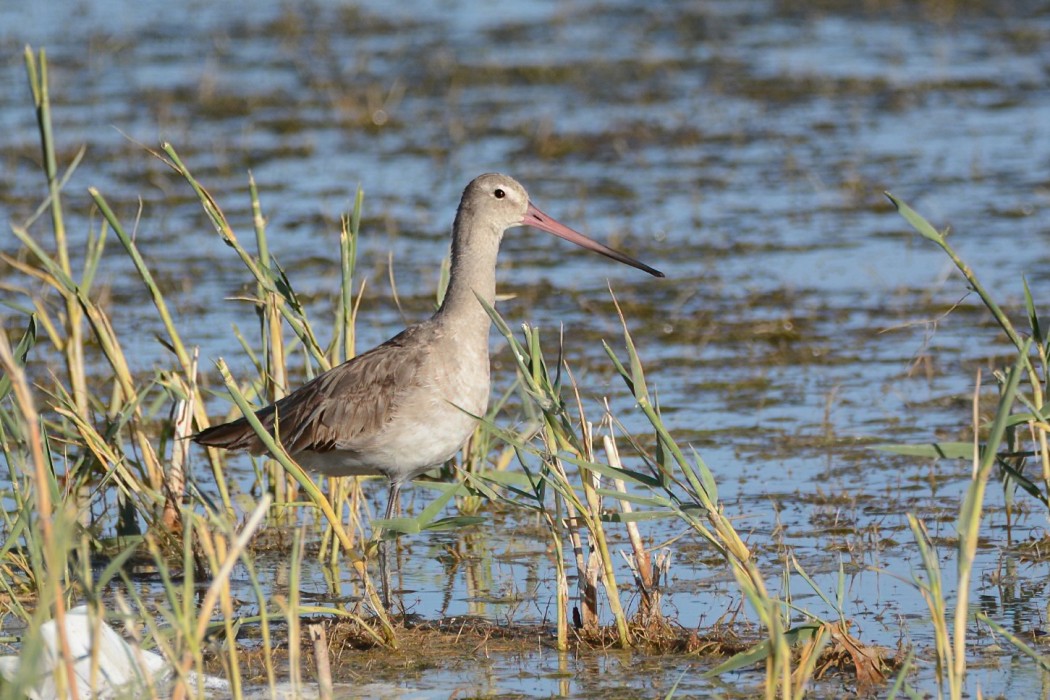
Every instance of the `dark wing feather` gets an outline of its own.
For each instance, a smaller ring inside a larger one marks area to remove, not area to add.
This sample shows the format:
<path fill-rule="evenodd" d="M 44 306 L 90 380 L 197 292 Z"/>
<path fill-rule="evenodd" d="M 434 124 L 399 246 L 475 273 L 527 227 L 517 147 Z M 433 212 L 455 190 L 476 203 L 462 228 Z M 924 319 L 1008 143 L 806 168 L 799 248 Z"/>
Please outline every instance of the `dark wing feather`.
<path fill-rule="evenodd" d="M 405 391 L 416 385 L 417 370 L 424 360 L 430 346 L 427 336 L 433 332 L 427 323 L 410 327 L 381 345 L 322 374 L 282 399 L 257 411 L 256 415 L 271 434 L 276 420 L 282 445 L 293 455 L 306 450 L 324 452 L 336 449 L 354 449 L 354 444 L 366 441 L 391 419 Z M 199 444 L 235 450 L 246 449 L 256 455 L 266 450 L 248 421 L 243 417 L 234 421 L 205 429 L 191 437 Z"/>

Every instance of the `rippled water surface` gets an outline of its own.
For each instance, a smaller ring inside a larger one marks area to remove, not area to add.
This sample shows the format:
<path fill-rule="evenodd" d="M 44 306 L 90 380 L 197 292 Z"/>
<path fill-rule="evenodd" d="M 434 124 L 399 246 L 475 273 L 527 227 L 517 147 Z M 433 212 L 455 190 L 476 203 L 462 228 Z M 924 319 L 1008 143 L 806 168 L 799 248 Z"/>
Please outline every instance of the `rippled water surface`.
<path fill-rule="evenodd" d="M 826 590 L 834 591 L 840 562 L 847 572 L 847 610 L 864 642 L 916 645 L 918 688 L 933 690 L 932 624 L 910 578 L 919 561 L 903 512 L 924 517 L 933 535 L 951 537 L 969 465 L 893 457 L 870 449 L 873 443 L 967 438 L 973 380 L 1011 360 L 998 329 L 941 252 L 911 232 L 881 193 L 889 189 L 941 227 L 984 283 L 1023 326 L 1022 276 L 1040 301 L 1050 291 L 1050 13 L 1039 3 L 867 2 L 491 2 L 258 2 L 251 4 L 50 0 L 0 4 L 0 217 L 23 222 L 44 196 L 37 134 L 20 54 L 25 43 L 48 49 L 55 128 L 64 164 L 84 145 L 88 154 L 66 189 L 70 231 L 89 231 L 87 186 L 98 187 L 125 221 L 136 221 L 136 238 L 178 309 L 185 340 L 200 345 L 204 365 L 223 355 L 241 372 L 249 367 L 230 326 L 252 327 L 254 313 L 232 298 L 248 288 L 245 270 L 215 234 L 190 190 L 145 149 L 169 140 L 246 237 L 251 229 L 246 173 L 259 183 L 272 250 L 322 319 L 338 287 L 338 229 L 359 184 L 366 194 L 358 273 L 369 280 L 358 328 L 359 347 L 370 347 L 431 310 L 458 195 L 473 175 L 494 169 L 515 175 L 548 213 L 667 272 L 657 281 L 529 229 L 514 229 L 505 240 L 499 277 L 505 318 L 540 326 L 551 344 L 564 327 L 565 353 L 597 420 L 603 396 L 628 428 L 645 431 L 599 342 L 621 343 L 608 286 L 621 302 L 672 431 L 699 451 L 718 478 L 721 496 L 773 580 L 789 547 Z M 411 610 L 426 618 L 474 614 L 497 620 L 539 622 L 551 620 L 553 565 L 528 519 L 493 515 L 489 527 L 472 532 L 405 538 L 401 568 Z M 535 657 L 440 669 L 387 690 L 431 698 L 456 691 L 590 696 L 627 683 L 643 695 L 665 694 L 684 671 L 680 694 L 714 691 L 682 658 L 647 667 L 644 683 L 619 656 L 594 669 L 537 648 Z M 1007 544 L 1001 490 L 993 484 L 974 588 L 988 612 L 1026 639 L 1042 633 L 1048 612 L 1046 563 L 1022 562 Z M 676 547 L 668 608 L 683 626 L 704 628 L 736 604 L 737 587 L 709 551 L 688 541 Z M 112 254 L 106 272 L 114 320 L 141 372 L 166 367 L 171 359 L 155 340 L 159 324 L 131 267 Z M 1033 668 L 977 633 L 969 690 L 1034 698 L 1047 683 Z M 1045 534 L 1046 510 L 1027 500 L 1012 528 L 1013 541 Z M 494 350 L 495 390 L 503 392 L 514 376 L 503 345 Z M 808 588 L 798 589 L 796 602 L 829 614 Z M 657 524 L 646 534 L 656 543 L 679 533 Z M 945 539 L 941 552 L 949 581 L 955 548 Z M 407 505 L 417 510 L 432 494 L 417 486 Z M 467 564 L 449 565 L 448 550 L 463 553 Z M 390 263 L 402 311 L 392 298 Z"/>

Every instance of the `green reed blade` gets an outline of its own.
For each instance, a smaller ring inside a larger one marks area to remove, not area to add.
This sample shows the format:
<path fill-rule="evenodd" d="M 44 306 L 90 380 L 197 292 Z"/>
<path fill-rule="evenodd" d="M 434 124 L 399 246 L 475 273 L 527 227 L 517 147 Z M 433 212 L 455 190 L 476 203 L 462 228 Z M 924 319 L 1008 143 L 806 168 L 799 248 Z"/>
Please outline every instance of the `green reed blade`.
<path fill-rule="evenodd" d="M 1044 404 L 1041 409 L 1037 409 L 1029 397 L 1023 394 L 1017 394 L 1014 398 L 1030 410 L 1025 412 L 1012 413 L 1006 420 L 1006 427 L 1011 427 L 1032 422 L 1036 423 L 1047 421 L 1050 416 L 1050 404 Z"/>
<path fill-rule="evenodd" d="M 936 243 L 942 248 L 978 295 L 1014 345 L 1019 350 L 1023 347 L 1024 341 L 1016 331 L 1012 323 L 977 278 L 974 272 L 958 255 L 948 243 L 945 236 L 937 231 L 922 217 L 901 201 L 887 192 L 886 195 L 905 219 L 924 237 Z"/>
<path fill-rule="evenodd" d="M 89 230 L 83 271 L 81 279 L 81 286 L 85 294 L 89 294 L 94 282 L 102 256 L 105 250 L 107 238 L 108 222 L 104 221 L 100 224 L 97 235 L 93 225 Z"/>
<path fill-rule="evenodd" d="M 1022 278 L 1025 301 L 1025 305 L 1032 336 L 1037 346 L 1041 348 L 1045 347 L 1045 340 L 1035 305 L 1028 282 L 1027 277 Z"/>
<path fill-rule="evenodd" d="M 1046 656 L 1036 649 L 1028 644 L 1019 637 L 992 619 L 985 613 L 980 611 L 975 614 L 976 619 L 988 625 L 991 629 L 1004 638 L 1013 646 L 1031 659 L 1041 668 L 1044 673 L 1050 672 L 1050 657 Z"/>
<path fill-rule="evenodd" d="M 1022 473 L 1007 462 L 1003 460 L 998 460 L 999 468 L 1002 470 L 1027 493 L 1041 503 L 1045 507 L 1050 509 L 1050 498 L 1040 490 L 1038 486 Z"/>
<path fill-rule="evenodd" d="M 712 503 L 718 502 L 718 492 L 717 483 L 713 474 L 700 454 L 694 447 L 690 446 L 690 450 L 693 457 L 693 462 L 692 466 L 699 479 L 704 491 Z"/>
<path fill-rule="evenodd" d="M 342 337 L 342 346 L 341 357 L 343 361 L 351 359 L 355 354 L 355 326 L 356 308 L 353 292 L 353 274 L 356 266 L 357 252 L 363 208 L 364 192 L 362 186 L 357 187 L 353 208 L 348 224 L 345 220 L 340 233 L 340 265 L 341 281 L 340 290 L 341 296 L 340 313 Z"/>
<path fill-rule="evenodd" d="M 29 353 L 36 344 L 38 330 L 37 317 L 35 314 L 31 314 L 28 319 L 26 328 L 21 338 L 13 349 L 12 356 L 17 366 L 24 368 L 28 358 Z M 2 399 L 8 394 L 11 389 L 11 379 L 6 372 L 0 378 L 0 399 Z"/>
<path fill-rule="evenodd" d="M 149 293 L 184 373 L 188 375 L 192 373 L 192 364 L 189 354 L 186 350 L 163 295 L 135 243 L 127 233 L 101 193 L 95 187 L 89 187 L 88 192 L 111 227 L 131 259 Z"/>
<path fill-rule="evenodd" d="M 1008 374 L 991 428 L 977 467 L 963 500 L 958 521 L 958 589 L 954 625 L 955 659 L 949 675 L 955 689 L 961 687 L 966 661 L 964 651 L 967 625 L 970 618 L 969 611 L 970 582 L 977 545 L 985 490 L 990 471 L 997 458 L 997 451 L 1006 431 L 1006 425 L 1020 378 L 1028 361 L 1028 353 L 1032 342 L 1030 338 L 1024 345 L 1020 355 Z"/>
<path fill-rule="evenodd" d="M 941 442 L 926 444 L 884 444 L 874 445 L 870 448 L 901 455 L 935 459 L 972 459 L 974 450 L 973 442 Z"/>
<path fill-rule="evenodd" d="M 768 658 L 772 652 L 772 642 L 767 639 L 749 648 L 734 655 L 714 668 L 700 674 L 700 678 L 713 678 L 726 673 L 747 669 L 752 667 Z M 823 625 L 819 623 L 805 623 L 783 632 L 783 636 L 788 645 L 792 645 L 805 642 L 815 638 L 819 635 Z"/>
<path fill-rule="evenodd" d="M 54 280 L 59 291 L 65 294 L 75 294 L 78 288 L 77 283 L 61 267 L 39 244 L 34 236 L 20 226 L 11 225 L 11 230 L 23 245 L 31 252 L 38 262 Z"/>
<path fill-rule="evenodd" d="M 907 684 L 906 680 L 911 670 L 914 660 L 915 652 L 914 648 L 909 648 L 905 657 L 898 668 L 896 677 L 885 700 L 895 700 L 898 693 L 904 690 L 909 696 L 917 700 L 921 697 L 914 693 Z"/>
<path fill-rule="evenodd" d="M 673 503 L 670 499 L 664 496 L 657 495 L 645 496 L 620 491 L 616 489 L 599 488 L 595 491 L 600 495 L 605 496 L 638 505 L 656 508 L 670 508 Z"/>
<path fill-rule="evenodd" d="M 444 523 L 432 529 L 450 529 L 445 521 L 438 521 L 437 516 L 449 501 L 463 491 L 464 485 L 462 481 L 451 484 L 444 484 L 430 483 L 426 484 L 440 491 L 440 495 L 433 499 L 421 513 L 414 517 L 402 517 L 386 519 L 377 518 L 372 520 L 373 527 L 383 530 L 383 537 L 393 537 L 395 533 L 400 534 L 417 534 L 432 527 L 439 523 Z"/>
<path fill-rule="evenodd" d="M 607 342 L 603 340 L 602 345 L 607 355 L 613 363 L 614 368 L 624 381 L 631 393 L 635 395 L 635 386 L 632 376 L 620 361 L 615 352 Z"/>
<path fill-rule="evenodd" d="M 662 520 L 679 517 L 677 513 L 673 511 L 635 511 L 630 513 L 610 512 L 605 512 L 600 515 L 599 520 L 604 523 L 615 523 L 646 522 L 658 520 Z M 620 500 L 627 500 L 620 496 Z"/>
<path fill-rule="evenodd" d="M 69 181 L 86 154 L 87 150 L 87 146 L 81 146 L 62 175 L 58 182 L 58 191 L 64 190 Z M 22 228 L 28 229 L 42 216 L 51 208 L 53 200 L 50 192 L 41 202 L 30 216 L 23 221 L 21 225 Z"/>
<path fill-rule="evenodd" d="M 610 465 L 581 458 L 571 454 L 564 454 L 562 459 L 580 467 L 607 477 L 624 480 L 639 485 L 654 488 L 661 486 L 660 480 L 649 475 L 622 467 L 617 468 Z"/>
<path fill-rule="evenodd" d="M 256 281 L 263 285 L 269 291 L 278 293 L 275 276 L 271 272 L 269 266 L 261 266 L 240 244 L 235 233 L 215 200 L 191 173 L 179 157 L 171 143 L 164 143 L 161 147 L 171 160 L 165 162 L 191 186 L 216 230 L 225 243 L 233 249 Z M 308 324 L 290 308 L 281 305 L 279 309 L 282 316 L 305 346 L 313 359 L 326 370 L 330 365 Z"/>
<path fill-rule="evenodd" d="M 452 516 L 432 521 L 424 526 L 422 530 L 428 532 L 436 532 L 449 531 L 482 524 L 486 522 L 486 518 L 481 516 L 460 515 L 462 516 Z"/>
<path fill-rule="evenodd" d="M 843 609 L 841 604 L 836 604 L 811 577 L 802 566 L 793 552 L 789 554 L 792 567 L 802 578 L 816 595 L 831 609 L 837 612 L 840 618 L 844 616 Z"/>
<path fill-rule="evenodd" d="M 896 209 L 916 230 L 922 236 L 940 245 L 944 245 L 945 242 L 944 235 L 935 229 L 927 220 L 912 209 L 905 203 L 893 195 L 889 192 L 884 192 L 884 195 L 889 199 Z"/>

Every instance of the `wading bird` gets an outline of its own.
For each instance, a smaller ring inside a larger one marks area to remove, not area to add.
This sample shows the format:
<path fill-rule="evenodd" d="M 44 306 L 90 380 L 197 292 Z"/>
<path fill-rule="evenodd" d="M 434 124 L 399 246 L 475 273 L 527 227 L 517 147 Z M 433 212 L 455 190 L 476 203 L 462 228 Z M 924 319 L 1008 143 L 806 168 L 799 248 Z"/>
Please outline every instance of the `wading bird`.
<path fill-rule="evenodd" d="M 384 475 L 390 482 L 386 519 L 394 515 L 403 483 L 451 459 L 470 436 L 487 407 L 490 395 L 489 335 L 491 320 L 480 300 L 493 307 L 496 293 L 495 271 L 499 246 L 507 228 L 532 226 L 660 278 L 663 273 L 587 237 L 550 218 L 531 203 L 525 188 L 512 178 L 501 174 L 484 174 L 475 179 L 465 188 L 453 225 L 450 278 L 443 303 L 430 319 L 415 324 L 373 349 L 331 369 L 255 414 L 267 431 L 274 432 L 289 454 L 303 467 L 329 476 Z M 266 450 L 252 426 L 243 418 L 205 429 L 192 437 L 199 444 L 259 454 Z M 384 598 L 388 597 L 384 547 L 380 547 L 380 560 L 384 584 Z"/>

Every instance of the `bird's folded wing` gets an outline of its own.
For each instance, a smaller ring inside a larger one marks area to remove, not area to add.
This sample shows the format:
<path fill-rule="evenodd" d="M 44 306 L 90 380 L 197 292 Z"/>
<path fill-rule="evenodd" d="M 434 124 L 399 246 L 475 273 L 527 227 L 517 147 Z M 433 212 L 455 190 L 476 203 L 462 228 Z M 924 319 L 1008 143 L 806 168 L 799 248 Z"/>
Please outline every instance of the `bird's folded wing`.
<path fill-rule="evenodd" d="M 419 336 L 429 329 L 413 326 L 381 345 L 322 374 L 282 399 L 257 411 L 256 415 L 269 433 L 276 433 L 281 443 L 292 455 L 306 450 L 324 452 L 336 449 L 356 449 L 357 445 L 364 446 L 394 415 L 403 396 L 417 385 L 418 368 L 426 359 L 428 343 L 420 342 Z M 245 449 L 256 455 L 266 450 L 251 426 L 244 417 L 232 422 L 208 428 L 193 436 L 195 443 L 234 450 Z"/>

